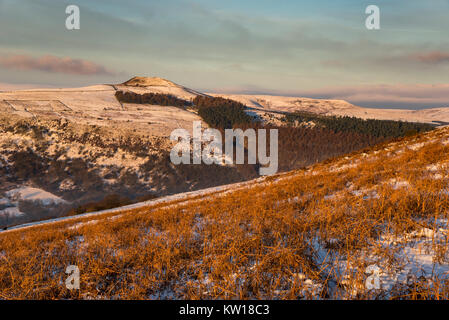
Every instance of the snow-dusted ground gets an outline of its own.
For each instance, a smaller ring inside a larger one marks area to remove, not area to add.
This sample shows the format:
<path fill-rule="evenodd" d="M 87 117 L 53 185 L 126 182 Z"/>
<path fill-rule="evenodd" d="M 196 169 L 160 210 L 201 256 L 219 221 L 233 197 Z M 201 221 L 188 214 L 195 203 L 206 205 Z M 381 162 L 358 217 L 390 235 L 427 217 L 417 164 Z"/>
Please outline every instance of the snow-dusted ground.
<path fill-rule="evenodd" d="M 379 294 L 384 298 L 388 298 L 396 292 L 401 292 L 420 282 L 424 287 L 435 288 L 449 278 L 449 257 L 446 249 L 448 242 L 447 220 L 439 219 L 432 228 L 424 228 L 402 235 L 395 235 L 386 233 L 376 242 L 362 251 L 356 260 L 349 262 L 344 258 L 334 257 L 334 262 L 338 261 L 342 279 L 341 283 L 346 286 L 351 298 L 369 290 L 374 294 Z M 365 281 L 360 282 L 354 281 L 353 275 L 359 274 L 359 266 L 366 266 L 364 270 L 366 277 Z M 320 247 L 321 255 L 327 254 L 327 250 Z"/>
<path fill-rule="evenodd" d="M 139 123 L 155 130 L 148 133 L 167 132 L 174 128 L 183 127 L 190 130 L 192 121 L 198 119 L 194 114 L 176 108 L 151 106 L 120 105 L 114 98 L 115 90 L 113 86 L 95 86 L 78 89 L 32 90 L 0 93 L 0 110 L 30 117 L 49 114 L 77 121 L 100 124 L 109 123 L 97 118 L 111 118 L 112 121 Z M 387 233 L 360 255 L 360 259 L 364 259 L 376 268 L 382 290 L 391 290 L 396 286 L 404 285 L 422 275 L 426 278 L 448 279 L 449 267 L 446 257 L 437 256 L 441 246 L 448 246 L 447 222 L 440 220 L 431 227 L 424 227 L 420 230 L 399 236 Z M 369 118 L 417 121 L 449 121 L 449 108 L 431 109 L 421 111 L 399 110 L 369 109 L 360 108 L 343 101 L 338 101 L 266 96 L 227 96 L 261 110 L 287 111 L 289 112 L 301 110 L 325 114 L 348 115 Z M 113 209 L 15 226 L 1 232 L 5 232 L 65 221 L 74 221 L 69 228 L 76 229 L 88 224 L 101 223 L 101 215 L 116 213 L 111 219 L 120 216 L 123 211 L 156 205 L 163 203 L 171 207 L 174 201 L 189 202 L 199 195 L 202 199 L 253 186 L 258 183 L 264 183 L 265 177 L 252 181 L 216 187 L 192 192 L 183 193 Z M 24 200 L 39 201 L 44 204 L 59 203 L 65 201 L 43 190 L 27 187 L 21 187 L 8 192 L 0 200 L 0 204 L 8 205 L 20 199 Z M 195 96 L 185 88 L 172 86 L 168 83 L 157 83 L 151 87 L 127 87 L 127 89 L 142 93 L 150 91 L 171 93 L 184 98 Z M 312 295 L 320 291 L 320 284 L 308 279 L 302 274 L 294 274 L 291 281 L 303 281 Z M 353 159 L 330 168 L 330 171 L 339 172 L 358 167 L 358 162 Z M 341 282 L 349 285 L 354 266 L 341 258 L 343 276 L 349 280 Z M 384 182 L 394 189 L 410 187 L 408 180 L 392 179 Z M 377 197 L 376 190 L 357 190 L 347 187 L 354 196 Z M 5 214 L 19 216 L 23 214 L 15 205 L 0 211 L 0 215 Z M 394 257 L 394 264 L 375 254 L 376 249 L 382 251 L 388 250 Z M 327 256 L 328 250 L 317 240 L 316 249 L 323 257 Z M 427 167 L 429 172 L 435 172 L 447 164 L 432 164 Z M 416 151 L 425 145 L 421 142 L 403 147 Z M 365 288 L 351 287 L 350 291 L 355 295 Z M 339 194 L 329 194 L 324 197 L 330 201 Z M 105 164 L 109 164 L 112 158 L 99 159 Z M 99 217 L 89 221 L 78 221 L 89 217 Z M 230 276 L 239 282 L 239 273 Z M 211 284 L 206 276 L 203 284 Z M 435 175 L 434 179 L 442 179 L 441 175 Z M 158 131 L 160 127 L 167 131 Z M 293 198 L 286 201 L 298 201 Z"/>
<path fill-rule="evenodd" d="M 10 207 L 8 207 L 4 209 L 0 210 L 0 218 L 3 217 L 7 217 L 12 218 L 19 217 L 25 215 L 25 213 L 21 212 L 18 207 L 14 206 Z"/>
<path fill-rule="evenodd" d="M 93 125 L 131 128 L 142 131 L 149 135 L 162 136 L 169 136 L 172 131 L 177 128 L 183 128 L 191 131 L 193 122 L 201 119 L 195 113 L 183 110 L 175 107 L 131 104 L 122 104 L 117 101 L 115 94 L 117 90 L 128 90 L 142 93 L 151 92 L 168 93 L 188 99 L 195 96 L 187 88 L 158 86 L 152 87 L 132 87 L 121 85 L 96 85 L 91 87 L 60 89 L 42 89 L 0 92 L 0 112 L 31 118 L 35 117 L 42 118 L 64 118 L 76 123 Z"/>
<path fill-rule="evenodd" d="M 364 119 L 395 120 L 399 121 L 418 122 L 436 123 L 443 122 L 449 122 L 449 107 L 436 108 L 419 110 L 393 109 L 367 108 L 356 106 L 343 100 L 315 99 L 300 97 L 289 97 L 283 96 L 261 95 L 227 94 L 218 94 L 210 93 L 210 95 L 232 99 L 240 102 L 255 110 L 268 112 L 272 111 L 277 112 L 293 112 L 302 111 L 315 113 L 323 115 L 348 116 L 352 116 Z"/>
<path fill-rule="evenodd" d="M 436 252 L 439 246 L 447 247 L 448 237 L 447 221 L 438 220 L 433 229 L 425 228 L 406 234 L 402 236 L 386 235 L 377 244 L 383 248 L 389 248 L 394 254 L 397 262 L 396 268 L 390 266 L 386 267 L 386 261 L 380 261 L 379 265 L 385 269 L 380 275 L 380 279 L 384 289 L 391 290 L 394 285 L 400 284 L 404 285 L 414 277 L 424 276 L 427 280 L 430 276 L 440 280 L 449 279 L 449 264 L 447 261 L 447 250 L 443 250 L 445 255 L 438 257 Z"/>
<path fill-rule="evenodd" d="M 36 201 L 42 204 L 47 206 L 55 204 L 66 203 L 66 201 L 59 197 L 53 194 L 38 188 L 28 187 L 20 187 L 6 192 L 6 196 L 11 199 L 20 200 Z"/>
<path fill-rule="evenodd" d="M 168 136 L 176 127 L 191 130 L 193 121 L 200 120 L 199 116 L 192 112 L 173 107 L 127 104 L 120 104 L 114 96 L 117 90 L 132 91 L 140 94 L 152 92 L 157 93 L 170 94 L 182 99 L 189 100 L 203 94 L 194 90 L 181 86 L 167 80 L 158 78 L 140 78 L 136 77 L 123 84 L 111 85 L 97 85 L 79 88 L 55 89 L 38 89 L 0 92 L 0 112 L 15 114 L 26 117 L 47 117 L 64 118 L 78 123 L 91 124 L 103 126 L 124 126 L 129 128 L 131 124 L 136 130 L 145 130 L 148 134 L 160 136 Z M 359 107 L 342 100 L 314 99 L 299 97 L 288 97 L 264 95 L 244 95 L 208 94 L 216 96 L 221 96 L 242 102 L 252 109 L 252 113 L 260 115 L 266 112 L 285 112 L 306 111 L 326 115 L 352 116 L 363 118 L 410 121 L 411 122 L 449 122 L 449 108 L 443 108 L 419 110 L 376 109 Z"/>
<path fill-rule="evenodd" d="M 209 196 L 222 194 L 251 186 L 258 183 L 264 183 L 266 177 L 262 177 L 257 179 L 245 182 L 238 183 L 220 186 L 194 191 L 184 193 L 180 193 L 152 200 L 137 203 L 121 207 L 111 209 L 88 213 L 78 215 L 47 220 L 23 224 L 11 227 L 6 230 L 0 230 L 0 232 L 8 232 L 14 230 L 26 228 L 65 221 L 77 220 L 81 218 L 92 217 L 101 217 L 101 215 L 117 212 L 123 212 L 134 209 L 156 205 L 162 203 L 166 203 L 181 200 L 185 203 L 191 198 L 199 196 L 203 199 Z"/>
<path fill-rule="evenodd" d="M 4 197 L 0 199 L 0 205 L 2 208 L 0 211 L 0 219 L 2 218 L 7 220 L 11 219 L 13 220 L 16 218 L 26 219 L 27 213 L 21 211 L 20 206 L 20 201 L 32 202 L 38 205 L 43 206 L 49 207 L 61 204 L 68 203 L 65 200 L 53 194 L 41 189 L 27 186 L 23 186 L 8 191 L 4 193 Z"/>

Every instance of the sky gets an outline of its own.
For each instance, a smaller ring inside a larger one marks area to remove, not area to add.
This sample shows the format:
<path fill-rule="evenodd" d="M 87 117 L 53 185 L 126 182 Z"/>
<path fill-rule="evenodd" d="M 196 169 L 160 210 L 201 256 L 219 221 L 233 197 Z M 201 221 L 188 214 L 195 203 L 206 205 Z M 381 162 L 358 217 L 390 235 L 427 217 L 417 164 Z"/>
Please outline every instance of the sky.
<path fill-rule="evenodd" d="M 104 83 L 121 83 L 135 75 L 162 77 L 191 88 L 206 92 L 273 94 L 342 99 L 367 107 L 419 109 L 423 108 L 449 106 L 449 0 L 318 0 L 312 1 L 290 0 L 125 0 L 69 0 L 0 0 L 0 89 L 36 87 L 73 87 Z M 380 30 L 368 30 L 365 26 L 366 15 L 365 10 L 368 5 L 377 5 L 380 9 Z M 67 30 L 65 26 L 67 5 L 77 5 L 80 9 L 80 30 Z"/>

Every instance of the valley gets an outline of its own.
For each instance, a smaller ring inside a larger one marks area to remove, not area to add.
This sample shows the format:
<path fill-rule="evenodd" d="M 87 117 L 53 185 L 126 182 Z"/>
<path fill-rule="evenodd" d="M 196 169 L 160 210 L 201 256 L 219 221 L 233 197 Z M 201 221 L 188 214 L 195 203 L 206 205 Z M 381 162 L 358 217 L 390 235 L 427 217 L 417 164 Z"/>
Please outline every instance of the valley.
<path fill-rule="evenodd" d="M 0 232 L 0 275 L 0 297 L 12 299 L 59 299 L 63 298 L 100 299 L 412 299 L 448 299 L 449 261 L 447 249 L 449 194 L 447 189 L 449 132 L 446 127 L 429 132 L 378 145 L 301 169 L 238 184 L 148 201 L 127 207 L 58 220 Z M 65 276 L 65 267 L 75 262 L 82 272 L 82 285 L 79 291 L 70 291 L 59 284 Z M 369 286 L 365 283 L 372 276 L 378 280 L 379 287 Z M 25 283 L 35 289 L 26 292 L 21 289 Z"/>
<path fill-rule="evenodd" d="M 358 115 L 361 109 L 344 102 L 328 100 L 319 101 L 303 98 L 290 98 L 226 95 L 221 98 L 212 94 L 204 94 L 160 78 L 135 77 L 121 84 L 92 86 L 83 88 L 0 91 L 0 227 L 5 228 L 27 223 L 103 210 L 165 196 L 251 180 L 259 177 L 259 164 L 225 165 L 174 165 L 170 160 L 170 151 L 175 144 L 168 138 L 174 129 L 184 129 L 191 133 L 194 121 L 202 121 L 205 128 L 209 126 L 223 129 L 229 127 L 279 129 L 279 171 L 285 172 L 303 167 L 409 134 L 432 130 L 438 121 L 449 120 L 435 111 L 425 110 L 436 117 L 427 119 L 432 125 L 401 122 L 373 122 L 369 126 L 360 120 L 348 118 L 332 118 L 336 115 Z M 38 198 L 28 197 L 16 192 L 14 197 L 9 195 L 15 190 L 31 190 L 45 199 L 55 198 L 61 201 L 42 201 Z M 398 110 L 386 117 L 391 120 L 396 119 Z M 356 130 L 356 126 L 372 128 L 364 131 Z"/>

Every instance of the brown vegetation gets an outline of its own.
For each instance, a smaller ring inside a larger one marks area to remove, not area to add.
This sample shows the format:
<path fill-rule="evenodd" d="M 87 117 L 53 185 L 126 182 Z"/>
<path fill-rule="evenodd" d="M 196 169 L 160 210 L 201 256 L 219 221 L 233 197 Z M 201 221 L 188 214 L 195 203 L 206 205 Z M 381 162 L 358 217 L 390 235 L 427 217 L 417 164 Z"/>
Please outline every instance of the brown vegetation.
<path fill-rule="evenodd" d="M 260 299 L 345 298 L 434 299 L 449 298 L 449 280 L 430 274 L 395 283 L 389 290 L 366 290 L 366 266 L 376 262 L 385 272 L 398 272 L 401 246 L 405 246 L 405 235 L 422 230 L 447 230 L 449 196 L 447 192 L 448 175 L 449 129 L 442 129 L 420 136 L 406 138 L 395 143 L 376 146 L 363 152 L 340 158 L 305 169 L 257 181 L 232 192 L 158 204 L 124 212 L 81 218 L 0 234 L 0 297 L 7 299 L 85 299 L 89 298 L 136 299 Z M 435 263 L 447 265 L 448 242 L 434 236 L 429 248 Z M 69 291 L 64 287 L 65 267 L 76 264 L 81 272 L 81 290 Z M 387 236 L 398 240 L 385 248 L 380 240 Z M 436 171 L 429 171 L 429 165 L 437 166 Z M 402 188 L 399 181 L 408 182 Z"/>

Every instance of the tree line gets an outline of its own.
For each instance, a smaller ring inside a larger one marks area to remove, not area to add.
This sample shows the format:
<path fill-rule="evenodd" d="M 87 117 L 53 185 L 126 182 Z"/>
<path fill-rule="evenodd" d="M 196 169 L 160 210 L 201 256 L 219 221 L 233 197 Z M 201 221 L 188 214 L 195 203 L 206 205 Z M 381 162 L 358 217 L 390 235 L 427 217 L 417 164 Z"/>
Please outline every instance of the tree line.
<path fill-rule="evenodd" d="M 243 110 L 247 107 L 245 105 L 236 101 L 219 97 L 197 96 L 193 101 L 194 106 L 197 108 L 199 116 L 210 126 L 215 128 L 226 129 L 231 128 L 237 125 L 249 124 L 254 120 Z"/>
<path fill-rule="evenodd" d="M 123 103 L 148 104 L 155 105 L 167 106 L 184 107 L 190 105 L 190 102 L 187 101 L 168 94 L 154 93 L 149 93 L 139 94 L 134 92 L 126 91 L 117 91 L 115 94 L 117 100 Z"/>
<path fill-rule="evenodd" d="M 292 125 L 310 122 L 314 122 L 317 126 L 326 128 L 335 132 L 355 132 L 376 137 L 395 138 L 429 131 L 435 128 L 435 126 L 428 124 L 388 120 L 364 119 L 346 116 L 341 117 L 333 116 L 323 116 L 305 112 L 297 112 L 287 114 L 280 120 L 291 126 Z"/>
<path fill-rule="evenodd" d="M 168 94 L 156 93 L 148 93 L 140 94 L 128 91 L 117 91 L 115 95 L 118 101 L 124 103 L 147 104 L 165 106 L 171 106 L 183 108 L 187 106 L 193 106 L 197 111 L 199 116 L 211 127 L 224 129 L 231 128 L 236 125 L 247 124 L 251 123 L 253 120 L 250 116 L 246 114 L 244 110 L 247 107 L 243 104 L 230 99 L 220 98 L 222 97 L 198 96 L 191 101 L 187 101 Z"/>

